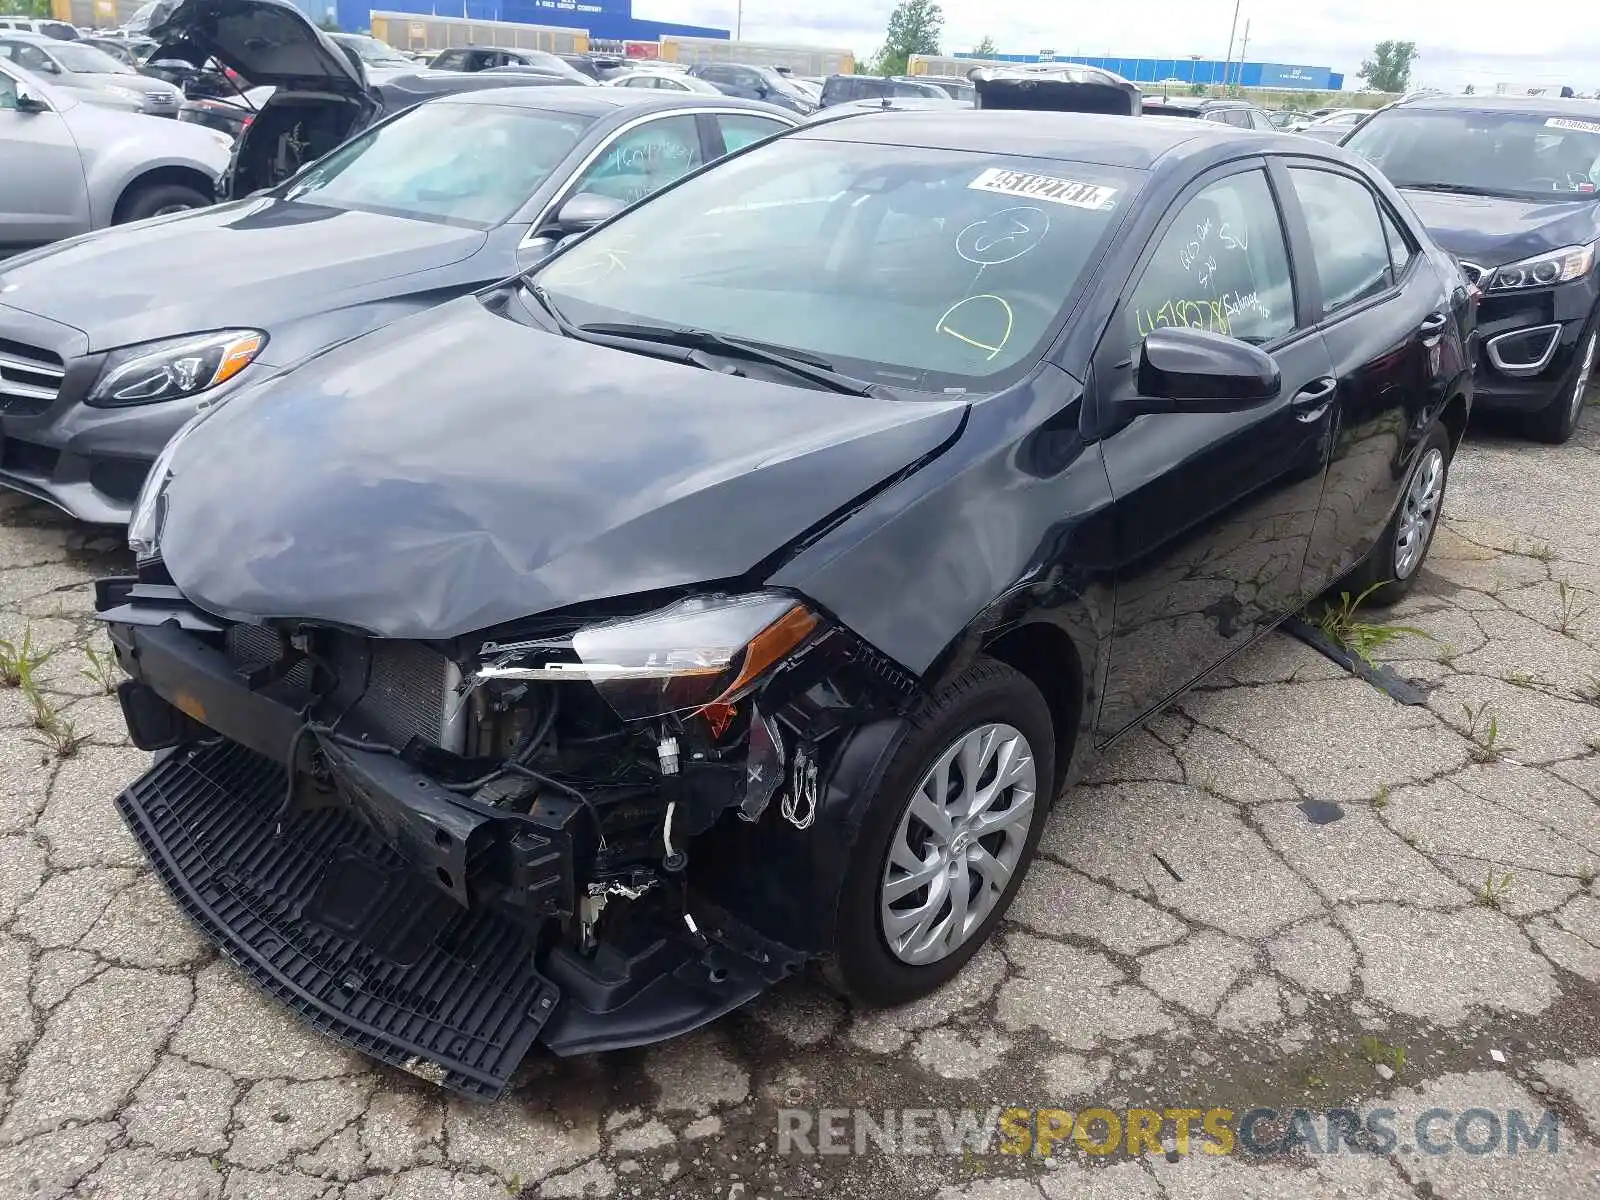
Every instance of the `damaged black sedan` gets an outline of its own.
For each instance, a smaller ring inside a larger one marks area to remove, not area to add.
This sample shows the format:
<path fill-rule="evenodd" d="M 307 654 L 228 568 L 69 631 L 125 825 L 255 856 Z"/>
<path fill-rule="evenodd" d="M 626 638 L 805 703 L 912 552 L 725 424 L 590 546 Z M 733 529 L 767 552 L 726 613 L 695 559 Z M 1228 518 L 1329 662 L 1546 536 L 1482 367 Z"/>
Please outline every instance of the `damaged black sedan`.
<path fill-rule="evenodd" d="M 128 527 L 138 576 L 101 581 L 97 603 L 130 678 L 119 692 L 132 739 L 158 762 L 119 799 L 121 811 L 187 913 L 259 984 L 334 1037 L 461 1092 L 495 1096 L 535 1043 L 561 1055 L 650 1043 L 706 1023 L 809 964 L 858 1003 L 884 1006 L 922 997 L 954 975 L 1002 919 L 1073 768 L 1336 580 L 1353 574 L 1391 600 L 1416 582 L 1470 403 L 1471 296 L 1385 181 L 1336 148 L 1190 121 L 980 110 L 860 114 L 759 143 L 665 189 L 521 276 L 354 340 L 204 412 L 177 435 L 156 464 Z"/>

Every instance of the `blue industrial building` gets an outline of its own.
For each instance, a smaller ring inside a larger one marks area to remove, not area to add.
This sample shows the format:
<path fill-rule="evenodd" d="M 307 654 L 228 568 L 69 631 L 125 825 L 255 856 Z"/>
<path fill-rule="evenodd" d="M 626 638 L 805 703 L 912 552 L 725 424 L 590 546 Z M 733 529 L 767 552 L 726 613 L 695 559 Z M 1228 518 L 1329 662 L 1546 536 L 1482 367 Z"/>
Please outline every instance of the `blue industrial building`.
<path fill-rule="evenodd" d="M 1322 91 L 1337 91 L 1343 88 L 1344 74 L 1324 67 L 1261 62 L 1226 63 L 1222 60 L 1182 58 L 1142 58 L 1001 54 L 987 57 L 998 60 L 1017 62 L 1055 61 L 1086 65 L 1112 71 L 1136 83 L 1151 84 L 1174 79 L 1193 84 L 1220 85 L 1229 82 L 1240 86 Z M 969 53 L 959 53 L 958 58 L 977 57 Z"/>
<path fill-rule="evenodd" d="M 373 9 L 417 15 L 567 27 L 587 30 L 592 39 L 654 41 L 670 35 L 728 39 L 729 30 L 639 19 L 632 16 L 633 0 L 325 0 L 343 29 L 353 31 L 368 28 Z M 296 0 L 302 7 L 315 8 L 324 0 Z"/>

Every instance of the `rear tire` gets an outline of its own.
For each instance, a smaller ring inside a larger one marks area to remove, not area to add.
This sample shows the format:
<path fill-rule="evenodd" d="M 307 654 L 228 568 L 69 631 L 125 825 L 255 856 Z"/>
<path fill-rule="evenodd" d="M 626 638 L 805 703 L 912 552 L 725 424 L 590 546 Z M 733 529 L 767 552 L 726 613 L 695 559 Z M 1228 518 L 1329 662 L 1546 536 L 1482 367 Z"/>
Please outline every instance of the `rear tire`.
<path fill-rule="evenodd" d="M 1551 404 L 1527 416 L 1525 427 L 1529 435 L 1539 441 L 1551 444 L 1564 444 L 1572 437 L 1580 420 L 1600 343 L 1600 312 L 1591 320 L 1580 341 L 1578 357 Z"/>
<path fill-rule="evenodd" d="M 866 1007 L 904 1004 L 929 994 L 956 975 L 989 936 L 1010 905 L 1036 849 L 1055 786 L 1054 733 L 1049 708 L 1035 684 L 1007 664 L 982 657 L 908 718 L 910 729 L 868 805 L 841 891 L 832 954 L 821 966 L 829 985 Z M 979 778 L 966 780 L 963 763 Z"/>
<path fill-rule="evenodd" d="M 1370 553 L 1349 575 L 1341 588 L 1356 597 L 1373 588 L 1363 604 L 1382 608 L 1396 603 L 1411 591 L 1418 579 L 1440 519 L 1452 454 L 1451 438 L 1443 422 L 1436 422 L 1419 449 L 1411 470 L 1406 477 L 1399 506 Z"/>
<path fill-rule="evenodd" d="M 123 201 L 113 224 L 123 224 L 169 213 L 207 207 L 213 200 L 195 188 L 176 184 L 152 184 L 140 187 Z"/>

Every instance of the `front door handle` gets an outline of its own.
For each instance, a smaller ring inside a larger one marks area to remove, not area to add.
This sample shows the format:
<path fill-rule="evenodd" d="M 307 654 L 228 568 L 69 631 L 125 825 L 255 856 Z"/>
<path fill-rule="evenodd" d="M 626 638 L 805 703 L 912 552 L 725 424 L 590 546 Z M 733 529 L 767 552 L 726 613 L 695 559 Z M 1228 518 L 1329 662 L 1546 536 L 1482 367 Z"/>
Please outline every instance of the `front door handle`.
<path fill-rule="evenodd" d="M 1448 322 L 1447 314 L 1435 312 L 1424 319 L 1419 328 L 1424 346 L 1429 348 L 1438 343 L 1444 332 Z"/>
<path fill-rule="evenodd" d="M 1298 391 L 1291 401 L 1290 407 L 1302 422 L 1311 423 L 1320 419 L 1326 411 L 1337 390 L 1338 380 L 1332 377 L 1321 377 Z"/>

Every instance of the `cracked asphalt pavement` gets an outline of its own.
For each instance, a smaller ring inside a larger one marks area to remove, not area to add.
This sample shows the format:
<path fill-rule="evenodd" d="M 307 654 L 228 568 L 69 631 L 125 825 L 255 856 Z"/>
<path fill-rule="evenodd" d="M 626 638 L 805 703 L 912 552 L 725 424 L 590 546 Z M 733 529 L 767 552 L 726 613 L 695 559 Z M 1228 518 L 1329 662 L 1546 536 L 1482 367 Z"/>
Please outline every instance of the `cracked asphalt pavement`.
<path fill-rule="evenodd" d="M 1577 438 L 1559 449 L 1475 431 L 1455 463 L 1446 512 L 1420 587 L 1385 621 L 1412 628 L 1374 653 L 1428 691 L 1425 706 L 1403 706 L 1286 634 L 1268 637 L 1098 763 L 1054 811 L 1028 881 L 1000 934 L 945 991 L 903 1010 L 853 1014 L 811 980 L 798 980 L 709 1029 L 651 1049 L 562 1062 L 532 1057 L 502 1102 L 467 1103 L 336 1046 L 262 996 L 197 936 L 151 874 L 111 800 L 143 768 L 88 652 L 108 645 L 90 616 L 92 576 L 127 566 L 115 539 L 17 497 L 0 498 L 0 638 L 50 649 L 35 681 L 59 718 L 42 733 L 21 688 L 0 691 L 0 1197 L 42 1200 L 487 1200 L 492 1197 L 850 1197 L 993 1200 L 1244 1197 L 1600 1197 L 1600 486 L 1600 409 L 1591 406 Z M 1068 1140 L 1049 1157 L 992 1154 L 780 1155 L 777 1110 L 1012 1107 L 1395 1109 L 1400 1130 L 1427 1108 L 1558 1114 L 1557 1148 L 1427 1154 L 1404 1135 L 1389 1154 L 1091 1154 Z"/>

